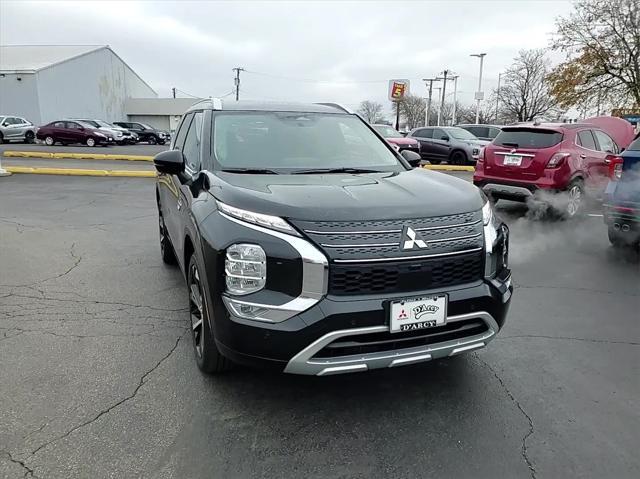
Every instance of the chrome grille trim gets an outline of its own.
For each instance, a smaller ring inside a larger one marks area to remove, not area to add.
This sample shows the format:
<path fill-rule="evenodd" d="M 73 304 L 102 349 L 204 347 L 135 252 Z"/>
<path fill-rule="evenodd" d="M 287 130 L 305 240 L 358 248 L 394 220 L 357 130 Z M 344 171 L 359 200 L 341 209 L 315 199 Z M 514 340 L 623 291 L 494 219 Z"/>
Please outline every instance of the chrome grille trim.
<path fill-rule="evenodd" d="M 393 230 L 381 230 L 359 231 L 325 231 L 307 230 L 303 230 L 305 233 L 323 235 L 338 235 L 361 234 L 380 234 L 401 233 L 402 229 L 395 229 Z"/>
<path fill-rule="evenodd" d="M 480 247 L 481 248 L 476 248 L 458 251 L 426 255 L 419 255 L 407 256 L 375 258 L 355 259 L 334 259 L 333 261 L 337 263 L 364 263 L 377 262 L 400 261 L 407 261 L 448 256 L 459 255 L 481 251 L 484 248 Z"/>
<path fill-rule="evenodd" d="M 429 227 L 417 228 L 413 228 L 417 231 L 428 231 L 444 229 L 451 228 L 459 228 L 471 226 L 475 226 L 483 220 L 476 220 L 478 221 L 459 224 L 448 225 L 442 226 Z"/>

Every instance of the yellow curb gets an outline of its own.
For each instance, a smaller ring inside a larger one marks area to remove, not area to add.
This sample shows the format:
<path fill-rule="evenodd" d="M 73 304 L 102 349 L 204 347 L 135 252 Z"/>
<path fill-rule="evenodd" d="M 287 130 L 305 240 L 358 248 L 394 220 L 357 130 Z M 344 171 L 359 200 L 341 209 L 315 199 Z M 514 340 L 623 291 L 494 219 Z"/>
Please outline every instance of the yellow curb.
<path fill-rule="evenodd" d="M 29 151 L 5 151 L 3 155 L 5 157 L 32 158 L 59 159 L 74 159 L 97 160 L 116 160 L 139 161 L 144 161 L 153 162 L 153 156 L 137 155 L 111 154 L 77 153 L 53 152 Z"/>
<path fill-rule="evenodd" d="M 474 166 L 451 165 L 423 165 L 422 167 L 426 169 L 442 171 L 463 171 L 474 172 L 475 170 Z"/>
<path fill-rule="evenodd" d="M 19 174 L 32 174 L 55 175 L 78 176 L 109 177 L 137 177 L 152 178 L 156 177 L 156 171 L 124 170 L 105 170 L 83 169 L 61 168 L 47 168 L 29 167 L 7 166 L 5 170 L 12 173 Z"/>

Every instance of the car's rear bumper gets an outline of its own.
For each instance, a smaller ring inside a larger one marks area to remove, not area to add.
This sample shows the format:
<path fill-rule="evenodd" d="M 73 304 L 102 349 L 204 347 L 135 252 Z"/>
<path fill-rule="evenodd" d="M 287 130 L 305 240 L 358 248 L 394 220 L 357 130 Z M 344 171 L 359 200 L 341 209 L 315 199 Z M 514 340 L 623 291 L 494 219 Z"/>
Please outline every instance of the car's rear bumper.
<path fill-rule="evenodd" d="M 526 201 L 534 196 L 540 187 L 534 183 L 529 183 L 511 182 L 493 179 L 488 179 L 478 180 L 474 178 L 474 184 L 490 197 L 504 199 L 510 199 L 516 201 Z"/>
<path fill-rule="evenodd" d="M 216 341 L 221 352 L 235 362 L 253 366 L 268 367 L 289 373 L 313 375 L 326 375 L 408 365 L 454 355 L 484 347 L 493 339 L 504 323 L 513 290 L 509 274 L 500 279 L 480 280 L 466 285 L 411 293 L 400 297 L 393 295 L 357 297 L 341 297 L 327 296 L 312 308 L 282 323 L 268 324 L 231 317 L 221 301 L 213 301 L 216 314 Z M 389 333 L 389 303 L 394 300 L 430 295 L 444 292 L 448 295 L 447 326 L 404 333 Z"/>

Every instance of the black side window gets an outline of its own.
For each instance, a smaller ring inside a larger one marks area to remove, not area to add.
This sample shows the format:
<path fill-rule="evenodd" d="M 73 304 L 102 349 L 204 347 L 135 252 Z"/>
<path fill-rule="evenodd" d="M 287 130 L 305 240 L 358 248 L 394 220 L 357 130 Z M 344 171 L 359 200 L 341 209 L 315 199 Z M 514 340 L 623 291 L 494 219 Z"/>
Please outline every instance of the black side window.
<path fill-rule="evenodd" d="M 475 130 L 477 131 L 471 131 L 472 134 L 479 138 L 489 138 L 489 128 L 487 127 L 476 127 Z"/>
<path fill-rule="evenodd" d="M 449 136 L 444 130 L 440 129 L 434 129 L 433 132 L 433 138 L 436 139 L 440 140 L 441 139 L 444 137 L 448 137 Z"/>
<path fill-rule="evenodd" d="M 501 130 L 500 129 L 491 127 L 490 129 L 489 127 L 489 133 L 488 137 L 492 139 L 496 138 L 498 134 L 499 134 Z"/>
<path fill-rule="evenodd" d="M 56 128 L 65 128 L 65 123 L 63 122 L 56 122 L 49 126 L 52 126 Z"/>
<path fill-rule="evenodd" d="M 80 125 L 74 122 L 67 122 L 66 124 L 66 128 L 71 129 L 80 129 Z"/>
<path fill-rule="evenodd" d="M 177 133 L 174 144 L 174 149 L 182 150 L 185 140 L 193 115 L 192 113 L 184 116 Z"/>
<path fill-rule="evenodd" d="M 417 130 L 413 135 L 414 137 L 427 138 L 432 138 L 432 132 L 433 130 L 429 128 L 422 128 L 424 129 Z"/>
<path fill-rule="evenodd" d="M 596 144 L 591 131 L 589 130 L 585 130 L 578 132 L 578 141 L 579 145 L 585 148 L 593 150 L 597 150 Z"/>
<path fill-rule="evenodd" d="M 185 160 L 185 165 L 187 169 L 194 173 L 200 171 L 201 165 L 201 148 L 203 113 L 201 112 L 196 112 L 193 116 L 193 118 L 184 142 L 183 153 Z"/>

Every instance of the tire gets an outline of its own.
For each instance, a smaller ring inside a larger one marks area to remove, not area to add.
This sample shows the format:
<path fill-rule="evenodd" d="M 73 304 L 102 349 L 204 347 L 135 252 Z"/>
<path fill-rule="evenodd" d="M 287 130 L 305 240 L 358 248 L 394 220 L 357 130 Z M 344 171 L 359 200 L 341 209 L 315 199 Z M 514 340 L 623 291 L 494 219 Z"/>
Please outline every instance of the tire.
<path fill-rule="evenodd" d="M 206 297 L 203 293 L 203 289 L 200 280 L 200 274 L 195 254 L 191 254 L 187 271 L 187 287 L 189 304 L 190 327 L 192 334 L 194 352 L 198 368 L 203 372 L 207 374 L 211 374 L 220 373 L 231 369 L 232 365 L 231 361 L 223 356 L 217 348 L 210 327 L 210 317 Z"/>
<path fill-rule="evenodd" d="M 27 131 L 25 134 L 25 140 L 24 138 L 25 143 L 30 144 L 34 143 L 35 137 L 33 131 Z"/>
<path fill-rule="evenodd" d="M 157 144 L 157 138 L 153 135 L 148 138 L 148 144 L 153 145 Z"/>
<path fill-rule="evenodd" d="M 159 207 L 159 235 L 160 247 L 162 259 L 165 264 L 171 265 L 175 265 L 177 262 L 174 250 L 169 237 L 167 231 L 163 216 L 161 211 Z"/>
<path fill-rule="evenodd" d="M 567 202 L 564 210 L 559 213 L 566 219 L 571 219 L 579 217 L 583 213 L 585 197 L 584 186 L 581 180 L 573 180 L 567 188 Z"/>
<path fill-rule="evenodd" d="M 55 139 L 51 136 L 46 136 L 44 140 L 45 144 L 48 146 L 53 146 L 55 143 Z"/>
<path fill-rule="evenodd" d="M 96 141 L 94 138 L 90 137 L 86 139 L 86 145 L 90 147 L 94 147 L 96 145 Z"/>
<path fill-rule="evenodd" d="M 457 150 L 459 151 L 454 151 L 449 158 L 448 163 L 454 165 L 463 165 L 468 161 L 464 152 Z"/>
<path fill-rule="evenodd" d="M 4 144 L 5 142 L 3 134 L 0 131 L 0 144 Z"/>
<path fill-rule="evenodd" d="M 158 140 L 158 144 L 161 145 L 165 145 L 165 140 Z"/>
<path fill-rule="evenodd" d="M 609 228 L 608 226 L 608 238 L 612 246 L 616 248 L 620 248 L 625 246 L 625 243 L 623 239 L 619 233 L 610 226 Z"/>
<path fill-rule="evenodd" d="M 430 164 L 435 165 L 439 165 L 441 164 L 441 160 L 428 160 Z"/>

